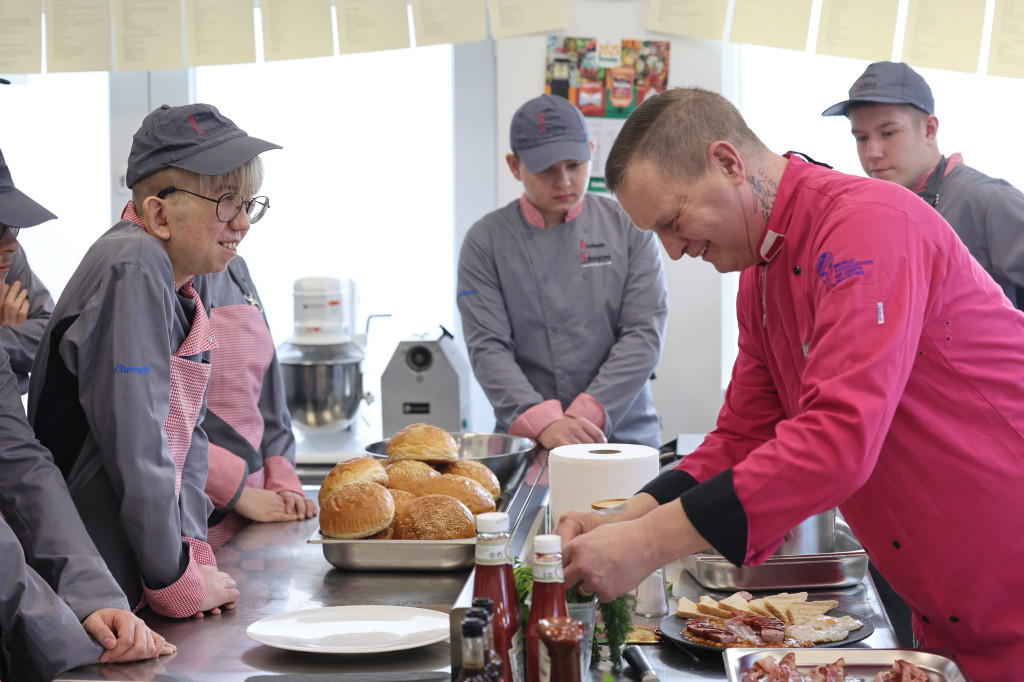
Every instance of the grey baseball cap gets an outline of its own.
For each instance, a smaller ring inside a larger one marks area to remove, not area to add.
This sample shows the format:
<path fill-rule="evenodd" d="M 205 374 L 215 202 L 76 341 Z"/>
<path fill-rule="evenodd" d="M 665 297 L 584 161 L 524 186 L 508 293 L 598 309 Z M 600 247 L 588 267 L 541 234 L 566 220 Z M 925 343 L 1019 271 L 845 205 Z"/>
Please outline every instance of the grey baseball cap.
<path fill-rule="evenodd" d="M 134 137 L 128 160 L 126 180 L 128 187 L 132 187 L 140 180 L 164 168 L 175 167 L 206 175 L 220 175 L 234 170 L 261 153 L 273 149 L 282 149 L 279 145 L 249 136 L 232 121 L 220 113 L 216 107 L 208 104 L 197 103 L 175 107 L 164 105 L 147 115 Z"/>
<path fill-rule="evenodd" d="M 924 79 L 905 63 L 885 61 L 870 64 L 849 90 L 849 98 L 826 109 L 821 116 L 846 115 L 852 105 L 865 103 L 909 104 L 929 114 L 934 114 L 934 99 L 930 88 Z"/>
<path fill-rule="evenodd" d="M 542 172 L 556 163 L 567 160 L 586 161 L 591 160 L 590 133 L 583 116 L 579 109 L 565 98 L 545 94 L 526 102 L 514 114 L 511 125 L 510 140 L 511 149 L 517 153 L 527 169 L 532 173 Z"/>
<path fill-rule="evenodd" d="M 20 228 L 31 227 L 56 218 L 54 214 L 33 200 L 15 187 L 10 170 L 0 150 L 0 224 Z"/>

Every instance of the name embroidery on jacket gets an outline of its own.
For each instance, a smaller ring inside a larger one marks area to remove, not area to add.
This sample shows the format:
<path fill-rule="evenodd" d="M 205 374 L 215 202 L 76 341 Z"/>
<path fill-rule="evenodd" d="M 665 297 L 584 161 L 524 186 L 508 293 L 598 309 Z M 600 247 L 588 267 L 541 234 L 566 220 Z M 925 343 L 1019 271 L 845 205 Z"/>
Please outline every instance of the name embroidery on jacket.
<path fill-rule="evenodd" d="M 820 279 L 825 283 L 826 287 L 830 289 L 846 280 L 856 276 L 861 276 L 866 274 L 865 266 L 872 265 L 873 260 L 857 260 L 855 257 L 836 262 L 833 252 L 823 252 L 816 263 L 816 271 Z"/>
<path fill-rule="evenodd" d="M 584 267 L 594 267 L 610 265 L 612 260 L 611 254 L 607 252 L 607 245 L 603 243 L 587 243 L 581 239 L 579 244 L 581 262 Z M 587 250 L 603 250 L 605 253 L 592 253 Z"/>
<path fill-rule="evenodd" d="M 122 364 L 120 364 L 115 367 L 114 372 L 117 373 L 146 374 L 150 374 L 150 366 L 129 366 Z"/>

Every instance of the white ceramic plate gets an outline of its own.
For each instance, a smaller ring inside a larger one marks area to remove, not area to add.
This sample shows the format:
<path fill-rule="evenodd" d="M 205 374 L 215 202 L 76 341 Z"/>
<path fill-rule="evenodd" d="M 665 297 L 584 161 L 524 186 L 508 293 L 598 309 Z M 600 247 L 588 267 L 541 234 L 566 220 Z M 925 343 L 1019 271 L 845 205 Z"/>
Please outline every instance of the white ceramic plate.
<path fill-rule="evenodd" d="M 403 650 L 432 644 L 449 639 L 449 616 L 443 612 L 411 607 L 380 605 L 352 605 L 311 609 L 267 617 L 251 624 L 246 631 L 248 637 L 264 645 L 296 651 L 323 653 L 373 653 Z"/>

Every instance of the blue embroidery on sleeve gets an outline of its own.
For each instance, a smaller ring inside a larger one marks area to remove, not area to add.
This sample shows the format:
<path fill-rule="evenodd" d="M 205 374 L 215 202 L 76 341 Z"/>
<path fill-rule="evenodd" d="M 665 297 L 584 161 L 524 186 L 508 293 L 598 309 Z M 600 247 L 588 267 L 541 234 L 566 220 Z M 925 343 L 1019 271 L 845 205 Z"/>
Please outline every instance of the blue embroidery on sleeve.
<path fill-rule="evenodd" d="M 470 289 L 472 290 L 467 290 L 461 291 L 457 293 L 457 298 L 462 298 L 460 297 L 474 295 L 477 293 L 475 289 Z"/>
<path fill-rule="evenodd" d="M 816 265 L 816 271 L 819 277 L 829 289 L 852 277 L 866 275 L 865 266 L 872 265 L 873 260 L 859 260 L 851 258 L 836 262 L 833 252 L 824 252 L 819 258 Z"/>

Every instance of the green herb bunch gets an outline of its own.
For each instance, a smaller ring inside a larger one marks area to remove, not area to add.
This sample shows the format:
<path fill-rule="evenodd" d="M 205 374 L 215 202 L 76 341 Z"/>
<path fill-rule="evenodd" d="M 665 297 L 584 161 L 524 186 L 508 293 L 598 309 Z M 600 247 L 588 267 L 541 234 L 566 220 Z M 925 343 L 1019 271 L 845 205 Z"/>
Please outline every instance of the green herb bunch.
<path fill-rule="evenodd" d="M 609 659 L 616 668 L 621 665 L 621 650 L 632 627 L 632 618 L 636 604 L 636 597 L 628 593 L 605 603 L 599 603 L 598 608 L 604 628 L 604 633 L 609 649 Z M 522 563 L 517 556 L 514 560 L 513 572 L 521 610 L 521 619 L 524 629 L 529 621 L 529 598 L 532 591 L 533 577 L 533 566 Z M 567 603 L 586 603 L 595 597 L 583 597 L 579 594 L 577 585 L 573 585 L 566 589 Z M 592 660 L 602 660 L 600 644 L 596 635 L 592 641 Z"/>

